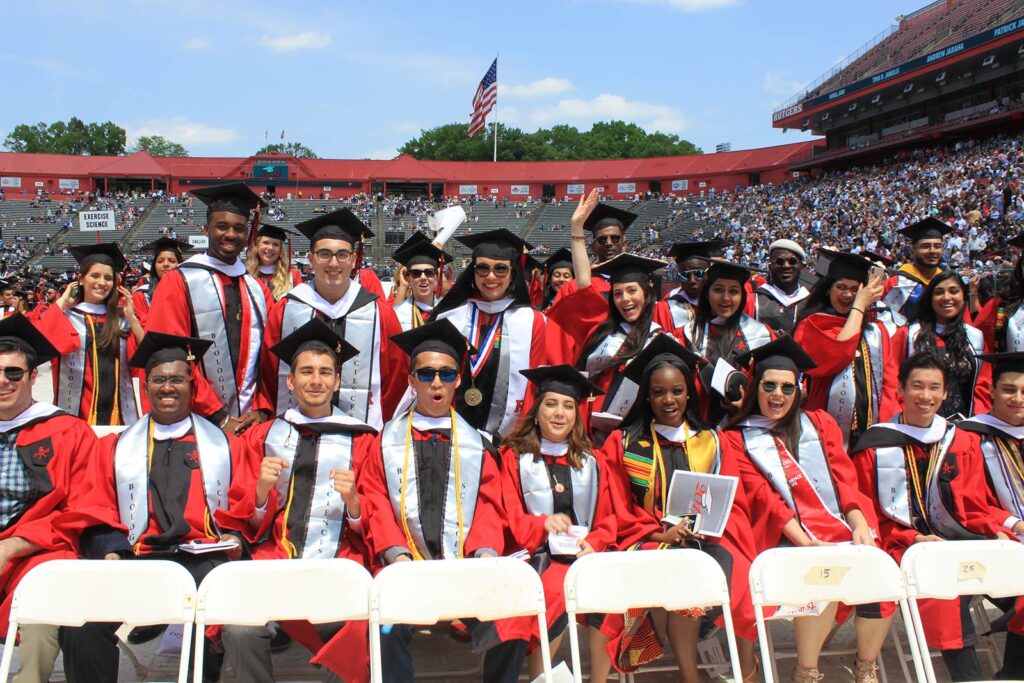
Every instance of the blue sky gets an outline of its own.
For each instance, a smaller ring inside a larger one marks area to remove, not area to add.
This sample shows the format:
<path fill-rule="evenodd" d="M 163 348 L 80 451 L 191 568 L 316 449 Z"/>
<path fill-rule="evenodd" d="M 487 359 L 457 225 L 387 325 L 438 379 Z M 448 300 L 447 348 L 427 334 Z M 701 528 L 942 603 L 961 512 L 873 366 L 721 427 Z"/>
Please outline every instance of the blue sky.
<path fill-rule="evenodd" d="M 529 131 L 563 122 L 585 129 L 597 120 L 624 119 L 653 130 L 676 133 L 708 151 L 726 140 L 736 149 L 782 144 L 806 138 L 792 131 L 784 135 L 771 127 L 771 109 L 894 22 L 894 16 L 923 7 L 927 0 L 810 1 L 806 0 L 558 0 L 507 2 L 265 2 L 261 0 L 91 0 L 84 2 L 5 2 L 0 60 L 4 96 L 0 111 L 0 140 L 17 124 L 79 117 L 86 121 L 115 121 L 134 136 L 158 133 L 185 145 L 193 156 L 247 156 L 285 131 L 286 140 L 305 143 L 324 158 L 388 158 L 419 130 L 455 121 L 468 122 L 474 88 L 499 52 L 499 120 Z"/>

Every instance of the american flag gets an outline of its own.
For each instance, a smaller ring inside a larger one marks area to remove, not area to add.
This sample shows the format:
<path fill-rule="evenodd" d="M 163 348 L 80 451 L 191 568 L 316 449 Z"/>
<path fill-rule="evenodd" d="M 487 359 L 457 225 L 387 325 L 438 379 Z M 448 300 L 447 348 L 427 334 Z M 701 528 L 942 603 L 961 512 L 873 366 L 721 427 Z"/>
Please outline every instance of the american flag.
<path fill-rule="evenodd" d="M 486 117 L 492 110 L 496 104 L 497 92 L 497 58 L 496 58 L 480 83 L 473 99 L 473 114 L 468 129 L 468 135 L 472 137 L 486 126 Z"/>

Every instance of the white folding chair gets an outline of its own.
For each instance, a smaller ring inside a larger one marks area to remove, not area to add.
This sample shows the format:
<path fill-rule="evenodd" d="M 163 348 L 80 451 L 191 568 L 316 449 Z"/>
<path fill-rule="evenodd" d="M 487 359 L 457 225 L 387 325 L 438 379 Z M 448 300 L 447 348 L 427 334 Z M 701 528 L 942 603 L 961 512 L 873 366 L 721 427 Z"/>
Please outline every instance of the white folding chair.
<path fill-rule="evenodd" d="M 346 559 L 322 559 L 318 560 L 266 560 L 225 563 L 213 569 L 204 579 L 198 589 L 196 616 L 196 652 L 194 670 L 194 683 L 202 682 L 203 635 L 207 625 L 261 626 L 273 621 L 304 620 L 315 624 L 369 619 L 369 594 L 372 578 L 362 564 Z"/>
<path fill-rule="evenodd" d="M 582 683 L 582 671 L 576 620 L 577 613 L 625 613 L 628 609 L 660 607 L 670 611 L 698 607 L 722 607 L 729 652 L 735 680 L 742 678 L 731 614 L 728 582 L 720 566 L 710 555 L 694 548 L 635 552 L 594 553 L 580 558 L 571 565 L 565 577 L 564 589 L 574 681 Z M 645 576 L 658 576 L 658 581 L 636 580 Z"/>
<path fill-rule="evenodd" d="M 922 543 L 913 544 L 903 556 L 901 567 L 907 587 L 909 607 L 920 651 L 926 654 L 924 664 L 928 683 L 935 683 L 936 677 L 928 650 L 917 601 L 922 598 L 951 599 L 964 595 L 987 595 L 995 598 L 1012 597 L 1024 594 L 1024 545 L 1013 541 L 981 540 Z"/>
<path fill-rule="evenodd" d="M 158 560 L 136 561 L 74 560 L 54 560 L 37 566 L 25 575 L 16 588 L 12 602 L 9 627 L 0 668 L 0 681 L 8 680 L 18 628 L 22 624 L 43 624 L 59 626 L 80 626 L 89 622 L 121 622 L 134 626 L 158 624 L 183 624 L 185 633 L 190 633 L 194 618 L 196 587 L 191 575 L 177 563 Z M 179 683 L 186 683 L 190 645 L 187 638 L 183 640 L 178 679 Z"/>
<path fill-rule="evenodd" d="M 522 560 L 509 558 L 487 558 L 483 559 L 440 560 L 395 563 L 383 569 L 374 579 L 370 596 L 370 648 L 372 681 L 382 681 L 380 626 L 395 624 L 428 625 L 459 618 L 475 618 L 485 622 L 503 618 L 536 615 L 540 634 L 546 633 L 546 612 L 542 582 L 536 571 Z M 546 638 L 541 637 L 540 641 L 545 681 L 552 683 L 549 645 Z"/>
<path fill-rule="evenodd" d="M 851 605 L 892 601 L 898 603 L 902 614 L 918 680 L 924 680 L 922 658 L 910 626 L 911 620 L 903 577 L 897 565 L 883 550 L 869 546 L 838 545 L 772 549 L 759 554 L 752 563 L 749 575 L 751 593 L 764 668 L 765 683 L 772 683 L 777 677 L 776 665 L 763 610 L 764 606 L 802 605 L 814 602 L 841 602 Z"/>

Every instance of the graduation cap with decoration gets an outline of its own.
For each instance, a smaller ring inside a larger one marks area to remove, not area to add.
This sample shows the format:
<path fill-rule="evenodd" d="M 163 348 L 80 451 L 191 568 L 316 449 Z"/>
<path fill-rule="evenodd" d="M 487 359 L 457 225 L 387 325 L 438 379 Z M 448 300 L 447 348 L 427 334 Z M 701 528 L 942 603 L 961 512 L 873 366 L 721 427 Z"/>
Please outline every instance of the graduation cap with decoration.
<path fill-rule="evenodd" d="M 667 266 L 667 262 L 627 253 L 622 253 L 592 268 L 592 273 L 608 276 L 611 284 L 630 282 L 651 283 L 651 276 L 658 270 Z"/>
<path fill-rule="evenodd" d="M 127 264 L 126 258 L 119 247 L 113 243 L 103 243 L 91 245 L 78 245 L 70 247 L 69 251 L 78 263 L 80 273 L 84 273 L 93 263 L 100 263 L 111 267 L 115 274 L 122 272 Z"/>
<path fill-rule="evenodd" d="M 612 226 L 619 227 L 624 234 L 631 224 L 638 218 L 638 214 L 627 211 L 602 203 L 598 203 L 593 210 L 584 223 L 584 229 L 593 233 L 606 227 Z"/>
<path fill-rule="evenodd" d="M 470 346 L 467 340 L 448 319 L 436 319 L 420 326 L 398 334 L 393 335 L 389 338 L 413 361 L 420 353 L 429 352 L 436 352 L 444 354 L 455 360 L 456 364 L 461 368 Z"/>
<path fill-rule="evenodd" d="M 34 368 L 57 357 L 61 354 L 34 325 L 22 313 L 16 312 L 0 321 L 0 344 L 8 344 L 25 352 L 29 362 L 30 368 Z"/>
<path fill-rule="evenodd" d="M 951 226 L 933 217 L 927 217 L 897 231 L 902 235 L 910 240 L 912 244 L 924 239 L 940 239 L 953 230 Z"/>
<path fill-rule="evenodd" d="M 295 360 L 300 353 L 310 350 L 316 350 L 331 353 L 336 359 L 337 368 L 360 353 L 358 349 L 341 337 L 319 317 L 315 317 L 269 348 L 279 359 L 293 366 Z"/>
<path fill-rule="evenodd" d="M 550 392 L 573 398 L 578 404 L 585 398 L 589 401 L 605 393 L 590 381 L 587 376 L 572 366 L 567 364 L 549 365 L 519 370 L 520 374 L 527 378 L 536 388 L 535 393 L 538 399 L 546 393 Z"/>
<path fill-rule="evenodd" d="M 351 275 L 355 279 L 361 266 L 362 262 L 364 240 L 373 237 L 374 233 L 348 208 L 343 208 L 296 224 L 294 228 L 305 236 L 310 241 L 310 251 L 314 251 L 316 242 L 323 239 L 336 239 L 349 242 L 356 254 L 356 258 Z"/>
<path fill-rule="evenodd" d="M 138 348 L 129 360 L 129 367 L 144 369 L 147 374 L 153 367 L 165 363 L 181 361 L 187 363 L 194 368 L 197 361 L 201 359 L 213 343 L 212 340 L 148 331 L 140 343 Z"/>

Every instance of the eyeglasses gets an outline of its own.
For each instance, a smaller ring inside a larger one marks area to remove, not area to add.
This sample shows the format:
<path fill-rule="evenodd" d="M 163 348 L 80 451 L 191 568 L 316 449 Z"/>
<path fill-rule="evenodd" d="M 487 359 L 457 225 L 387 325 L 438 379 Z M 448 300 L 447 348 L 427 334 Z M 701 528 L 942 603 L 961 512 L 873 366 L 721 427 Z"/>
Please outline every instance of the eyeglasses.
<path fill-rule="evenodd" d="M 24 368 L 16 367 L 3 367 L 2 370 L 4 377 L 11 382 L 17 382 L 21 381 L 29 370 Z"/>
<path fill-rule="evenodd" d="M 423 382 L 433 382 L 434 378 L 439 376 L 443 383 L 451 383 L 455 381 L 458 375 L 458 370 L 451 368 L 433 368 L 426 367 L 416 369 L 414 373 L 418 381 Z"/>
<path fill-rule="evenodd" d="M 188 383 L 189 379 L 186 377 L 178 375 L 172 376 L 149 376 L 146 381 L 155 386 L 161 386 L 168 384 L 173 387 L 180 387 Z"/>
<path fill-rule="evenodd" d="M 679 271 L 678 275 L 680 280 L 684 281 L 688 281 L 692 280 L 696 281 L 703 280 L 705 276 L 705 272 L 704 269 L 690 269 L 692 270 Z"/>
<path fill-rule="evenodd" d="M 779 267 L 784 267 L 789 266 L 794 267 L 798 266 L 802 263 L 800 259 L 794 257 L 788 258 L 784 258 L 781 257 L 773 259 L 773 264 Z"/>
<path fill-rule="evenodd" d="M 431 278 L 435 277 L 437 273 L 436 269 L 430 268 L 426 269 L 410 269 L 408 272 L 410 279 L 418 279 L 422 277 Z"/>
<path fill-rule="evenodd" d="M 353 252 L 349 250 L 340 250 L 333 252 L 327 249 L 321 249 L 314 252 L 318 260 L 325 262 L 330 262 L 334 257 L 340 262 L 348 261 L 352 257 Z"/>
<path fill-rule="evenodd" d="M 474 272 L 481 277 L 486 277 L 493 272 L 496 277 L 501 278 L 505 277 L 510 273 L 511 269 L 510 265 L 500 264 L 492 267 L 486 264 L 478 263 L 473 266 Z"/>
<path fill-rule="evenodd" d="M 622 235 L 613 234 L 611 235 L 607 235 L 595 236 L 594 241 L 599 244 L 603 245 L 612 244 L 617 244 L 621 243 L 624 239 Z"/>
<path fill-rule="evenodd" d="M 765 393 L 772 394 L 781 389 L 782 394 L 785 396 L 793 396 L 797 388 L 797 384 L 790 382 L 780 383 L 772 381 L 761 380 L 760 386 Z"/>

